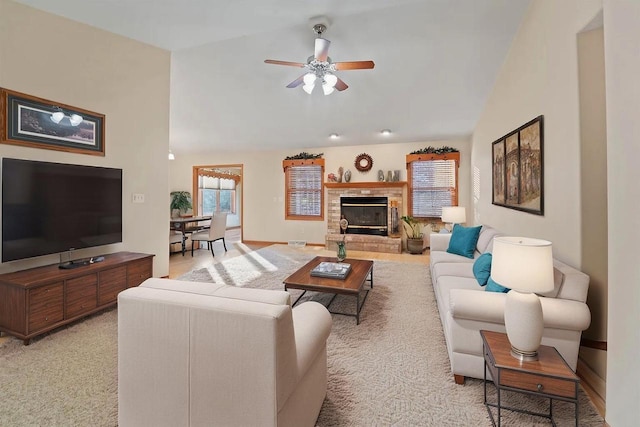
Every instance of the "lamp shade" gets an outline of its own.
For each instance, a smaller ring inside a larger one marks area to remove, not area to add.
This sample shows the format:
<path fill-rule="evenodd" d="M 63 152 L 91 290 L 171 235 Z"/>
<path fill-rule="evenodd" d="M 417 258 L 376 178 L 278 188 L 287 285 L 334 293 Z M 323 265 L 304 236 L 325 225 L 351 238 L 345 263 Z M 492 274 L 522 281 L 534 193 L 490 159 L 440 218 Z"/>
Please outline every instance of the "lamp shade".
<path fill-rule="evenodd" d="M 541 293 L 550 291 L 554 289 L 552 243 L 545 240 L 521 237 L 495 237 L 493 243 L 491 276 L 494 281 L 503 286 L 522 292 Z"/>
<path fill-rule="evenodd" d="M 330 73 L 326 73 L 324 76 L 324 80 L 329 86 L 333 87 L 336 85 L 337 81 L 337 77 L 334 75 Z"/>
<path fill-rule="evenodd" d="M 326 82 L 322 84 L 322 87 L 324 95 L 329 95 L 334 92 L 334 87 L 329 84 L 329 83 Z"/>
<path fill-rule="evenodd" d="M 466 222 L 466 211 L 464 207 L 458 206 L 450 206 L 448 207 L 442 207 L 442 214 L 441 218 L 443 222 L 447 223 L 460 224 Z"/>
<path fill-rule="evenodd" d="M 304 84 L 313 86 L 317 78 L 315 74 L 311 72 L 305 74 L 303 78 Z"/>

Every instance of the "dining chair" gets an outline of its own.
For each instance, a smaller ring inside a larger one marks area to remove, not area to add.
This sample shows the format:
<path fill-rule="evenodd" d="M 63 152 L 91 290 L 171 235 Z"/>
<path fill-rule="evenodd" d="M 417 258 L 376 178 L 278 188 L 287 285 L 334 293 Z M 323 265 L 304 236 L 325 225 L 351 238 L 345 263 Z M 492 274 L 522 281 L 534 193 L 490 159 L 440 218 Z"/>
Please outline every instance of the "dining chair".
<path fill-rule="evenodd" d="M 191 235 L 191 242 L 192 244 L 191 253 L 193 257 L 194 242 L 206 241 L 208 247 L 211 250 L 212 256 L 215 256 L 213 249 L 213 242 L 217 240 L 222 240 L 225 251 L 227 251 L 225 239 L 227 212 L 221 212 L 213 215 L 209 229 L 197 232 Z"/>

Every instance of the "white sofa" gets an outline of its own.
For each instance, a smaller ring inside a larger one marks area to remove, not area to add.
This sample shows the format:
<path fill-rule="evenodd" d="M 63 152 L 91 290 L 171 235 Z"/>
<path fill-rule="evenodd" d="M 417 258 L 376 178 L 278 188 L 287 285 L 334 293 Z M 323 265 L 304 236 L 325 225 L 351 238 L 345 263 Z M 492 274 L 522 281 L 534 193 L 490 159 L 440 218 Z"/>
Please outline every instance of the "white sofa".
<path fill-rule="evenodd" d="M 451 367 L 456 383 L 460 384 L 464 383 L 464 377 L 483 378 L 484 370 L 483 346 L 479 331 L 483 329 L 492 331 L 505 332 L 504 319 L 504 303 L 506 299 L 506 293 L 487 292 L 480 286 L 473 273 L 473 263 L 483 252 L 491 252 L 492 248 L 493 238 L 503 234 L 488 226 L 483 226 L 472 259 L 446 252 L 452 234 L 430 234 L 430 268 L 433 286 L 446 341 Z M 590 311 L 586 303 L 589 280 L 587 275 L 557 260 L 554 260 L 554 274 L 555 286 L 553 291 L 540 298 L 544 317 L 544 329 L 542 344 L 555 347 L 575 372 L 582 331 L 589 327 L 591 319 Z"/>
<path fill-rule="evenodd" d="M 151 278 L 139 286 L 121 292 L 118 297 L 118 420 L 120 426 L 310 426 L 314 425 L 326 394 L 327 378 L 327 357 L 326 342 L 331 330 L 332 319 L 326 308 L 316 302 L 305 302 L 292 309 L 288 292 L 241 288 L 210 283 L 203 283 Z"/>

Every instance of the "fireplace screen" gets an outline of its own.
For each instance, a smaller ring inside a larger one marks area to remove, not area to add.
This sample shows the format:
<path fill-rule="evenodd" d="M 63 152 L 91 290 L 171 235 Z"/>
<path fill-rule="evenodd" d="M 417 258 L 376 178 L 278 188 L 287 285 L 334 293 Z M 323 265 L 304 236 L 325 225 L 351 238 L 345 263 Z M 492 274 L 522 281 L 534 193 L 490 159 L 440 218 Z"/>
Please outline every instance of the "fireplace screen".
<path fill-rule="evenodd" d="M 388 197 L 341 197 L 341 218 L 345 218 L 348 222 L 348 227 L 345 233 L 388 236 L 388 216 L 387 212 L 388 208 Z"/>

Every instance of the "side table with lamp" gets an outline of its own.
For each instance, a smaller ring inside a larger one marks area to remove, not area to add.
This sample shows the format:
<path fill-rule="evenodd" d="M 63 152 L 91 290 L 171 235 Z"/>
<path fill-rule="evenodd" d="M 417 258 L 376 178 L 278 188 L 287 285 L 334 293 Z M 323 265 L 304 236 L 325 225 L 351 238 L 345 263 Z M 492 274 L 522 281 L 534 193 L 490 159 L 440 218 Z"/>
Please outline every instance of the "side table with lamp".
<path fill-rule="evenodd" d="M 550 241 L 521 237 L 496 237 L 493 241 L 493 251 L 491 269 L 491 279 L 500 285 L 509 289 L 505 303 L 504 314 L 506 334 L 487 331 L 480 331 L 483 340 L 485 365 L 484 401 L 493 424 L 501 425 L 501 410 L 505 409 L 549 418 L 555 426 L 553 418 L 553 399 L 571 402 L 575 405 L 575 422 L 578 427 L 578 393 L 579 379 L 554 347 L 540 345 L 544 328 L 542 306 L 537 293 L 550 292 L 554 288 L 552 245 Z M 549 398 L 549 412 L 545 414 L 526 411 L 502 405 L 501 394 L 503 390 L 514 391 Z M 487 398 L 487 369 L 490 373 L 497 390 L 497 403 L 488 403 Z M 497 408 L 497 424 L 492 411 L 491 407 Z"/>

